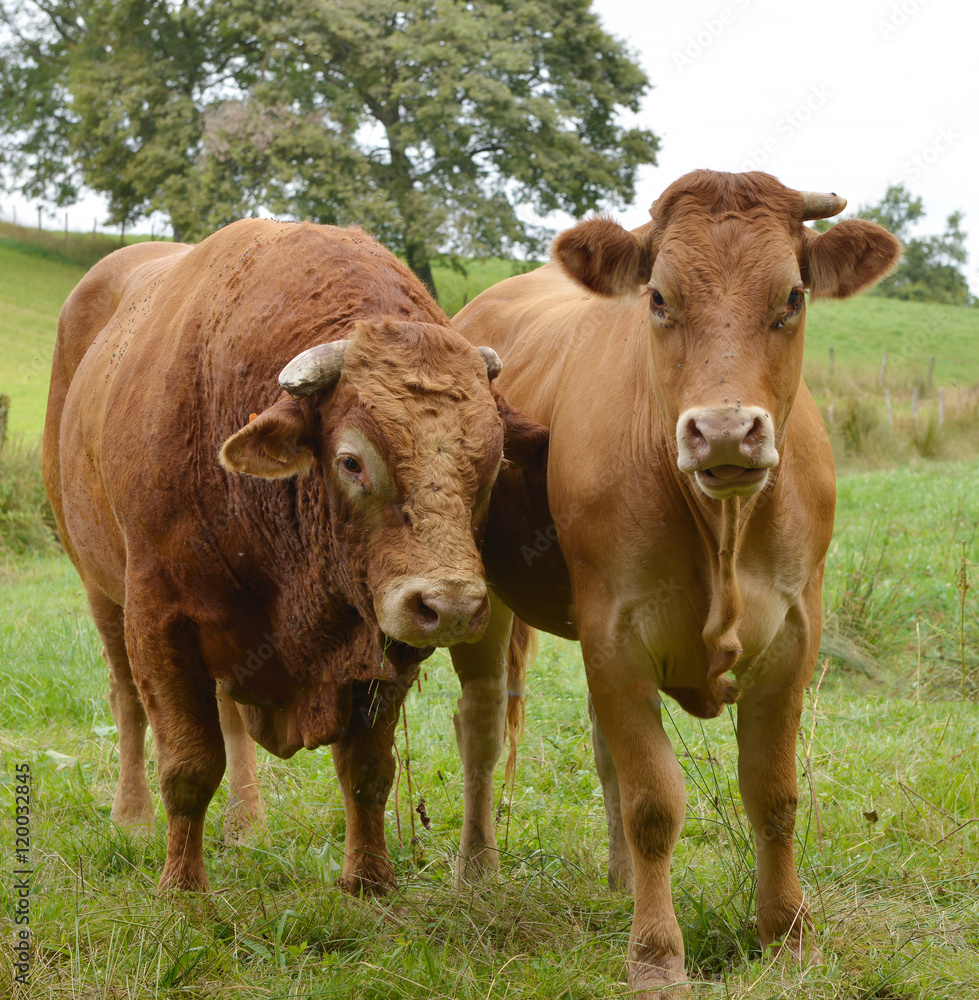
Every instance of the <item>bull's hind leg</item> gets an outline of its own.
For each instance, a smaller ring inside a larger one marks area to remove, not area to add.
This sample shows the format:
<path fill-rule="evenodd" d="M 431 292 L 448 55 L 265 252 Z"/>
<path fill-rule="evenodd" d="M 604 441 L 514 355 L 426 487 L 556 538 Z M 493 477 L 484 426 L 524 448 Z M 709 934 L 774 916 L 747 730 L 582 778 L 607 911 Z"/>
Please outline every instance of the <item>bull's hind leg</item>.
<path fill-rule="evenodd" d="M 459 884 L 479 878 L 487 871 L 495 871 L 499 866 L 499 855 L 494 829 L 493 798 L 493 778 L 504 744 L 507 704 L 507 652 L 513 624 L 513 613 L 493 594 L 491 620 L 480 642 L 452 647 L 451 657 L 461 685 L 461 693 L 454 722 L 464 777 L 464 816 L 456 878 Z"/>
<path fill-rule="evenodd" d="M 265 825 L 265 814 L 257 773 L 257 756 L 256 745 L 246 730 L 235 702 L 218 688 L 216 692 L 219 714 L 227 761 L 229 792 L 224 818 L 223 839 L 226 844 L 241 844 L 246 842 L 249 831 Z"/>
<path fill-rule="evenodd" d="M 160 882 L 160 889 L 206 890 L 207 880 L 203 857 L 203 834 L 206 811 L 225 771 L 225 754 L 213 679 L 209 676 L 200 657 L 192 624 L 187 619 L 170 617 L 167 607 L 138 608 L 126 603 L 126 642 L 135 677 L 156 741 L 159 782 L 167 816 L 168 837 L 166 861 Z"/>
<path fill-rule="evenodd" d="M 87 587 L 89 605 L 103 644 L 103 654 L 109 666 L 109 702 L 119 738 L 120 771 L 111 811 L 111 818 L 118 825 L 139 833 L 150 833 L 155 825 L 154 807 L 145 772 L 145 740 L 147 716 L 133 678 L 125 643 L 123 608 L 111 600 L 94 584 Z"/>
<path fill-rule="evenodd" d="M 381 895 L 396 887 L 394 869 L 386 847 L 384 825 L 386 805 L 395 774 L 393 750 L 396 727 L 401 706 L 415 675 L 409 675 L 387 684 L 355 684 L 350 722 L 342 738 L 331 745 L 335 769 L 340 783 L 344 803 L 346 823 L 344 861 L 340 883 L 342 890 L 355 895 L 369 894 Z"/>

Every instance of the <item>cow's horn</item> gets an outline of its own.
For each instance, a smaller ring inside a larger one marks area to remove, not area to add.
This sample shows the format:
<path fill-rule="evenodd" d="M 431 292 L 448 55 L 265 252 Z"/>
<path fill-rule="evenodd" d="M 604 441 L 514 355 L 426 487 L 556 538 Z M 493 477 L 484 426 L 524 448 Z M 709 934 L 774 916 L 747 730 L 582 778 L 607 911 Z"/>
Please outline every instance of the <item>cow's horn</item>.
<path fill-rule="evenodd" d="M 502 369 L 502 363 L 497 353 L 491 348 L 487 346 L 481 346 L 477 349 L 482 356 L 486 364 L 488 377 L 491 381 L 497 377 Z"/>
<path fill-rule="evenodd" d="M 317 345 L 304 351 L 291 360 L 282 370 L 278 379 L 280 386 L 295 398 L 302 398 L 318 390 L 328 388 L 336 383 L 340 375 L 344 353 L 350 341 L 343 340 Z"/>
<path fill-rule="evenodd" d="M 837 215 L 845 209 L 847 203 L 845 199 L 834 193 L 800 192 L 803 199 L 803 205 L 802 220 L 818 220 L 830 218 Z"/>

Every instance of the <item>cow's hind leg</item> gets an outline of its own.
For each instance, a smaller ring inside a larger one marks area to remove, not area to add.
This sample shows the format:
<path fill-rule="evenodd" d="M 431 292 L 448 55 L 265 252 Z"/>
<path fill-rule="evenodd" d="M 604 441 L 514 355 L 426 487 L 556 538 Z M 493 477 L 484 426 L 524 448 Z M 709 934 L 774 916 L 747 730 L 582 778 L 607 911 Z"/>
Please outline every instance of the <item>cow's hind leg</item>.
<path fill-rule="evenodd" d="M 249 831 L 265 825 L 265 814 L 257 774 L 257 757 L 256 744 L 247 732 L 235 702 L 218 687 L 216 692 L 219 714 L 227 761 L 229 792 L 224 818 L 223 839 L 226 844 L 245 844 Z"/>
<path fill-rule="evenodd" d="M 330 746 L 343 797 L 346 821 L 344 861 L 340 882 L 342 890 L 355 895 L 381 895 L 396 887 L 394 869 L 386 847 L 384 826 L 385 808 L 396 771 L 393 750 L 396 727 L 401 706 L 412 682 L 413 674 L 389 683 L 355 685 L 350 722 L 342 738 Z"/>
<path fill-rule="evenodd" d="M 136 833 L 150 833 L 155 825 L 154 807 L 145 772 L 145 740 L 147 716 L 133 677 L 125 642 L 123 609 L 93 584 L 87 586 L 89 605 L 103 644 L 103 653 L 109 668 L 109 701 L 119 740 L 120 770 L 110 816 L 115 823 Z"/>
<path fill-rule="evenodd" d="M 499 868 L 499 854 L 494 830 L 493 787 L 494 772 L 503 750 L 508 699 L 507 684 L 507 655 L 513 624 L 513 614 L 497 596 L 491 594 L 492 606 L 490 622 L 481 640 L 473 644 L 461 644 L 451 648 L 451 657 L 461 685 L 461 694 L 454 719 L 457 741 L 464 774 L 464 816 L 456 878 L 459 884 L 478 879 L 488 872 Z"/>
<path fill-rule="evenodd" d="M 166 861 L 160 882 L 160 889 L 206 890 L 207 880 L 203 857 L 203 835 L 206 810 L 225 772 L 225 755 L 214 684 L 200 658 L 192 623 L 186 620 L 169 618 L 166 607 L 138 608 L 126 603 L 126 640 L 133 671 L 155 737 L 160 788 L 167 815 L 168 836 Z"/>
<path fill-rule="evenodd" d="M 622 818 L 619 785 L 614 763 L 608 744 L 597 721 L 592 700 L 589 695 L 588 706 L 592 727 L 592 741 L 596 767 L 602 788 L 606 817 L 609 847 L 608 881 L 611 888 L 632 892 L 634 885 L 632 855 L 625 834 Z"/>

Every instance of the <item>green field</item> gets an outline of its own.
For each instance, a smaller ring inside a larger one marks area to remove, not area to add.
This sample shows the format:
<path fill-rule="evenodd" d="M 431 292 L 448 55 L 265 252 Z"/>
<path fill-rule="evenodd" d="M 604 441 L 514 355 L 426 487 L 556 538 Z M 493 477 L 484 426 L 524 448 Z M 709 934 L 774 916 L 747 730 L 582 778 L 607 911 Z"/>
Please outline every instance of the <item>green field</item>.
<path fill-rule="evenodd" d="M 77 577 L 62 553 L 31 535 L 20 552 L 0 549 L 0 845 L 6 873 L 0 883 L 0 935 L 13 941 L 13 777 L 17 763 L 30 763 L 34 776 L 31 923 L 35 947 L 30 1000 L 144 998 L 468 998 L 591 998 L 628 996 L 622 967 L 632 910 L 631 897 L 605 888 L 604 816 L 587 730 L 584 677 L 577 645 L 546 638 L 528 683 L 527 722 L 511 804 L 500 813 L 497 834 L 506 847 L 501 879 L 464 894 L 453 888 L 450 872 L 461 821 L 461 774 L 451 719 L 459 689 L 444 653 L 429 661 L 421 692 L 408 699 L 413 799 L 404 773 L 389 806 L 388 840 L 400 869 L 401 892 L 380 904 L 343 898 L 334 886 L 343 839 L 343 811 L 327 750 L 304 753 L 287 762 L 260 754 L 270 827 L 246 848 L 220 844 L 222 791 L 213 805 L 205 848 L 212 892 L 159 899 L 154 892 L 166 849 L 162 831 L 143 842 L 114 829 L 108 818 L 118 763 L 115 734 L 106 699 L 106 671 Z M 798 852 L 801 876 L 818 925 L 825 965 L 801 972 L 760 953 L 753 937 L 753 849 L 738 795 L 732 715 L 702 724 L 673 707 L 667 724 L 687 776 L 688 818 L 674 861 L 674 897 L 697 997 L 968 1000 L 979 995 L 979 584 L 979 465 L 964 422 L 940 441 L 942 461 L 899 453 L 911 430 L 880 426 L 879 370 L 882 351 L 896 404 L 936 356 L 932 387 L 921 386 L 923 424 L 941 386 L 974 392 L 979 379 L 979 312 L 867 298 L 812 306 L 808 323 L 809 373 L 822 404 L 873 406 L 879 424 L 862 438 L 877 450 L 862 455 L 836 426 L 830 429 L 850 472 L 840 478 L 836 532 L 826 568 L 826 647 L 800 728 Z M 0 389 L 13 397 L 11 429 L 19 438 L 0 461 L 0 530 L 22 515 L 4 507 L 12 494 L 34 496 L 37 457 L 27 440 L 40 432 L 56 313 L 82 268 L 0 245 Z M 471 270 L 470 281 L 503 278 L 513 265 L 498 262 Z M 11 966 L 0 961 L 0 997 L 13 995 Z M 413 808 L 423 796 L 432 829 L 423 829 Z M 835 375 L 828 374 L 828 347 L 835 346 Z M 971 589 L 961 598 L 962 560 Z"/>

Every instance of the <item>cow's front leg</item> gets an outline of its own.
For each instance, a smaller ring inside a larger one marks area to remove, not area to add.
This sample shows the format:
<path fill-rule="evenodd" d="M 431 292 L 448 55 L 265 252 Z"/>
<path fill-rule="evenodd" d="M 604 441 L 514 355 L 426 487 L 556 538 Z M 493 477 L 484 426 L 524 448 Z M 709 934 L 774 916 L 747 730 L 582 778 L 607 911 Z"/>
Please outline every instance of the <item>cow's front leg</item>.
<path fill-rule="evenodd" d="M 739 785 L 746 812 L 753 829 L 757 856 L 757 925 L 763 947 L 781 941 L 783 948 L 801 964 L 820 959 L 810 940 L 810 922 L 796 870 L 793 841 L 797 807 L 796 743 L 804 690 L 802 685 L 767 684 L 762 680 L 746 689 L 737 705 L 737 734 L 739 749 Z"/>
<path fill-rule="evenodd" d="M 193 627 L 183 619 L 166 624 L 166 609 L 153 608 L 142 611 L 126 605 L 126 640 L 133 671 L 156 742 L 159 783 L 167 817 L 168 836 L 166 861 L 160 881 L 160 889 L 206 890 L 208 885 L 203 858 L 203 834 L 206 810 L 224 774 L 225 755 L 213 680 L 206 672 L 193 638 Z"/>
<path fill-rule="evenodd" d="M 513 614 L 496 594 L 491 594 L 491 619 L 480 642 L 451 647 L 451 658 L 461 685 L 461 694 L 454 719 L 457 742 L 464 773 L 464 816 L 456 876 L 457 884 L 479 879 L 488 871 L 496 871 L 500 864 L 494 829 L 493 792 L 494 773 L 504 745 L 507 703 L 507 654 L 513 623 Z"/>
<path fill-rule="evenodd" d="M 243 844 L 252 830 L 265 825 L 265 814 L 257 774 L 257 757 L 256 744 L 247 731 L 234 700 L 217 686 L 216 694 L 227 761 L 229 792 L 224 816 L 223 839 L 226 844 Z"/>
<path fill-rule="evenodd" d="M 393 682 L 372 684 L 357 683 L 354 688 L 350 722 L 342 738 L 330 746 L 344 802 L 346 822 L 344 861 L 340 884 L 343 890 L 354 895 L 382 895 L 396 887 L 394 868 L 386 847 L 384 823 L 386 805 L 396 770 L 393 748 L 399 711 L 415 675 L 406 675 Z"/>
<path fill-rule="evenodd" d="M 683 773 L 663 728 L 658 693 L 649 682 L 633 679 L 617 684 L 612 669 L 585 647 L 584 652 L 590 687 L 595 716 L 610 750 L 617 777 L 624 835 L 632 854 L 635 892 L 635 909 L 628 951 L 629 982 L 641 998 L 675 998 L 685 993 L 684 944 L 673 906 L 670 881 L 670 867 L 673 850 L 684 821 L 686 797 Z"/>

